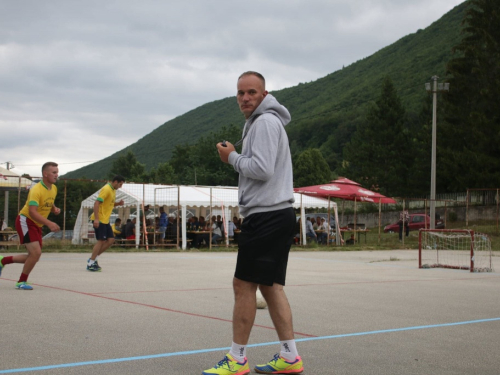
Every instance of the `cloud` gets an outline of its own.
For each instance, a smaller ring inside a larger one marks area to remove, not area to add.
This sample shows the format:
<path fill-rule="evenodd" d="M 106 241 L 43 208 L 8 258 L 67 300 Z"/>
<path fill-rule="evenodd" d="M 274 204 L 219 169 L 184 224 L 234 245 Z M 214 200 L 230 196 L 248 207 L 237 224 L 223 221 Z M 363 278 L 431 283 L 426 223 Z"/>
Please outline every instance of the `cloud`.
<path fill-rule="evenodd" d="M 101 159 L 133 143 L 165 122 L 205 103 L 235 95 L 235 78 L 245 70 L 260 70 L 266 77 L 269 90 L 276 90 L 315 80 L 367 56 L 405 36 L 429 25 L 462 1 L 456 0 L 402 2 L 398 0 L 259 0 L 248 3 L 229 0 L 208 1 L 202 0 L 176 1 L 88 0 L 84 2 L 73 0 L 25 0 L 0 2 L 0 124 L 2 131 L 2 162 L 13 161 L 21 172 L 34 173 L 44 161 L 51 159 L 61 162 L 61 174 L 80 167 L 85 163 L 65 164 Z"/>

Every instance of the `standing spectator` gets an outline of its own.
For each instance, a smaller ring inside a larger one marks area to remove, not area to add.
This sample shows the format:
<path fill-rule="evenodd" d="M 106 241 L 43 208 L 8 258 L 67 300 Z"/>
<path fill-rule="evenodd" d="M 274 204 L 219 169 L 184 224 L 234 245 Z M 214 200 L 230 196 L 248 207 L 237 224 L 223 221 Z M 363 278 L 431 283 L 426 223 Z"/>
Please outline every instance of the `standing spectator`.
<path fill-rule="evenodd" d="M 45 224 L 51 231 L 56 232 L 60 231 L 59 225 L 47 219 L 50 213 L 57 215 L 60 214 L 60 210 L 54 203 L 57 193 L 57 187 L 55 186 L 58 176 L 58 164 L 53 162 L 47 162 L 42 167 L 42 181 L 39 182 L 29 190 L 28 197 L 24 206 L 19 213 L 15 221 L 15 225 L 21 244 L 25 245 L 28 254 L 17 255 L 4 257 L 0 255 L 0 276 L 4 265 L 15 263 L 20 263 L 24 264 L 21 275 L 15 287 L 21 290 L 31 290 L 34 288 L 27 281 L 30 273 L 40 259 L 42 251 L 42 228 Z"/>
<path fill-rule="evenodd" d="M 410 217 L 408 212 L 409 211 L 405 210 L 401 212 L 400 211 L 400 215 L 398 223 L 399 225 L 399 240 L 402 241 L 403 227 L 405 228 L 407 238 L 409 235 L 409 221 Z"/>
<path fill-rule="evenodd" d="M 87 270 L 92 272 L 101 271 L 101 268 L 96 259 L 115 242 L 113 231 L 109 222 L 110 216 L 114 207 L 123 205 L 124 201 L 115 202 L 117 189 L 121 188 L 125 180 L 123 176 L 117 175 L 113 178 L 112 183 L 107 183 L 101 190 L 94 204 L 94 220 L 93 225 L 97 242 L 94 247 L 91 256 L 88 260 L 87 266 Z"/>
<path fill-rule="evenodd" d="M 294 338 L 291 309 L 284 290 L 288 257 L 293 238 L 295 222 L 292 165 L 288 138 L 284 127 L 289 123 L 291 118 L 287 109 L 265 90 L 265 79 L 261 74 L 254 72 L 245 72 L 239 77 L 237 85 L 237 102 L 246 119 L 243 134 L 243 147 L 240 155 L 231 143 L 218 143 L 217 148 L 222 162 L 231 164 L 239 174 L 239 193 L 240 213 L 245 218 L 241 226 L 238 255 L 233 284 L 235 299 L 233 314 L 233 341 L 230 352 L 214 367 L 203 372 L 203 374 L 248 374 L 250 370 L 246 356 L 246 348 L 256 314 L 256 291 L 259 287 L 268 305 L 270 314 L 280 340 L 281 352 L 266 364 L 254 367 L 257 373 L 301 373 L 303 369 L 302 360 L 298 354 Z"/>
<path fill-rule="evenodd" d="M 159 211 L 160 211 L 159 223 L 159 227 L 158 230 L 160 233 L 160 243 L 164 243 L 165 235 L 168 224 L 168 219 L 167 215 L 164 210 L 164 207 L 160 207 Z"/>

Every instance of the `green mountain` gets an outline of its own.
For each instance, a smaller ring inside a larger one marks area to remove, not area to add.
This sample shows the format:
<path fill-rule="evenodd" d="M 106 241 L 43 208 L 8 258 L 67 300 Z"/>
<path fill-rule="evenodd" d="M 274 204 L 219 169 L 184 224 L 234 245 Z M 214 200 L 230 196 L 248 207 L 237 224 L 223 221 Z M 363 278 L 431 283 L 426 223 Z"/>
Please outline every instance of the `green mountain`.
<path fill-rule="evenodd" d="M 385 77 L 390 77 L 408 113 L 416 116 L 427 94 L 424 85 L 434 74 L 444 78 L 446 64 L 452 55 L 451 49 L 461 41 L 461 26 L 467 2 L 464 2 L 425 29 L 406 36 L 372 55 L 315 81 L 272 92 L 279 101 L 291 111 L 292 121 L 287 127 L 293 155 L 308 148 L 319 148 L 333 171 L 342 160 L 342 150 L 356 128 L 356 124 L 364 119 L 367 108 L 379 95 L 382 82 Z M 63 178 L 106 178 L 111 168 L 113 160 L 131 150 L 136 156 L 138 161 L 144 164 L 149 169 L 169 160 L 176 145 L 195 143 L 199 137 L 220 129 L 224 125 L 243 126 L 243 118 L 237 106 L 235 97 L 230 97 L 203 105 L 165 123 L 133 144 L 100 161 L 68 173 Z"/>

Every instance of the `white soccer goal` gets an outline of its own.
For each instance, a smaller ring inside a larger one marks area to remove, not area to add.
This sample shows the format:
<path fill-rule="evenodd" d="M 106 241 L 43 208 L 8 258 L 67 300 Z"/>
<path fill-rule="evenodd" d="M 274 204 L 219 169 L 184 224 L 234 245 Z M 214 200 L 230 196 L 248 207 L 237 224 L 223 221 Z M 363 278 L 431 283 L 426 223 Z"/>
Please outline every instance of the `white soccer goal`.
<path fill-rule="evenodd" d="M 422 229 L 419 233 L 419 268 L 445 268 L 469 270 L 472 272 L 493 272 L 491 242 L 487 235 L 469 230 L 440 230 Z"/>

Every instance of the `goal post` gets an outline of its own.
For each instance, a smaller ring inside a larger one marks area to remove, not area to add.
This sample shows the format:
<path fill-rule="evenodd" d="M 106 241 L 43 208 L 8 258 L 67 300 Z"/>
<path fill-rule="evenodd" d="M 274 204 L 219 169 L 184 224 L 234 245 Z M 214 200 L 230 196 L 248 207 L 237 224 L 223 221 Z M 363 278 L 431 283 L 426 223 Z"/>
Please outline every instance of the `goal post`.
<path fill-rule="evenodd" d="M 487 235 L 470 230 L 450 229 L 421 229 L 419 232 L 419 268 L 445 268 L 467 270 L 471 272 L 492 272 L 492 258 L 491 241 Z"/>

